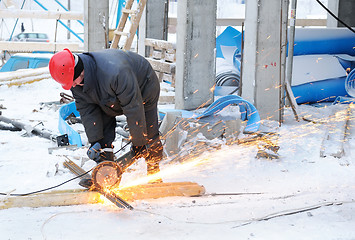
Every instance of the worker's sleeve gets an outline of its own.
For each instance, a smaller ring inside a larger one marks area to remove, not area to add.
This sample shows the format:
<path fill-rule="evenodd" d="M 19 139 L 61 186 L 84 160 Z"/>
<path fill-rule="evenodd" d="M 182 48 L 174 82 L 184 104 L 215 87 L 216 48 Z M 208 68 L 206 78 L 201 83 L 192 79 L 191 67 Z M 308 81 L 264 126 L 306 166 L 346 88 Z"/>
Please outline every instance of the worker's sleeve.
<path fill-rule="evenodd" d="M 112 84 L 111 87 L 115 92 L 116 96 L 119 101 L 122 108 L 124 114 L 127 118 L 127 122 L 131 136 L 131 140 L 134 146 L 141 146 L 147 144 L 147 135 L 145 115 L 144 107 L 140 89 L 135 75 L 130 68 L 119 75 Z"/>
<path fill-rule="evenodd" d="M 80 115 L 88 140 L 91 144 L 95 143 L 104 138 L 103 129 L 102 111 L 101 110 L 98 105 L 94 104 L 88 103 L 86 101 L 73 91 L 72 91 L 75 99 L 76 107 L 80 114 Z"/>

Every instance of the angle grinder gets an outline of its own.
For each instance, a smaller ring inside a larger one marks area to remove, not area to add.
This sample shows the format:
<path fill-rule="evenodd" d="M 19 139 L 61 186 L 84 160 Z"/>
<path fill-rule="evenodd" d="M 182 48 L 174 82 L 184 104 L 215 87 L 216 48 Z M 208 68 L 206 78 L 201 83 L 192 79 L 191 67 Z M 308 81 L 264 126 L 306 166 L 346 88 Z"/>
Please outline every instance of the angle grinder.
<path fill-rule="evenodd" d="M 102 162 L 95 167 L 92 173 L 92 179 L 95 187 L 98 188 L 105 189 L 109 188 L 118 187 L 119 184 L 121 180 L 121 176 L 126 169 L 136 161 L 135 156 L 133 151 L 129 151 L 114 161 L 106 161 Z"/>
<path fill-rule="evenodd" d="M 122 173 L 123 173 L 120 166 L 115 162 L 109 161 L 104 161 L 97 165 L 94 169 L 92 173 L 92 178 L 94 186 L 99 189 L 109 189 L 119 185 L 121 178 Z"/>

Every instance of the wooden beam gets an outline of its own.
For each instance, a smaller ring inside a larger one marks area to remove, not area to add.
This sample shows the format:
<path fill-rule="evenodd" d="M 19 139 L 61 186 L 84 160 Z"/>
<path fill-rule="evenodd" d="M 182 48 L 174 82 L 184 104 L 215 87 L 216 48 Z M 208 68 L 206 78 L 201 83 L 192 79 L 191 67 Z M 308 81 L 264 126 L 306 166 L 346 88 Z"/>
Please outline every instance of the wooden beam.
<path fill-rule="evenodd" d="M 148 58 L 146 58 L 152 66 L 152 68 L 156 71 L 162 72 L 165 73 L 169 73 L 173 74 L 175 73 L 175 69 L 176 67 L 175 63 L 163 62 L 163 60 L 159 60 Z"/>
<path fill-rule="evenodd" d="M 150 38 L 146 38 L 145 41 L 145 45 L 148 46 L 153 47 L 159 49 L 175 50 L 176 48 L 176 44 L 162 40 L 154 39 Z"/>
<path fill-rule="evenodd" d="M 159 183 L 139 185 L 119 190 L 116 192 L 119 196 L 128 201 L 148 199 L 153 199 L 165 197 L 180 196 L 190 197 L 193 196 L 202 196 L 205 192 L 205 188 L 201 185 L 196 184 L 198 183 L 188 182 L 172 182 L 168 183 Z"/>
<path fill-rule="evenodd" d="M 94 204 L 103 202 L 101 195 L 97 192 L 84 190 L 64 190 L 60 191 L 55 191 L 25 196 L 8 197 L 0 198 L 0 209 L 5 209 L 19 207 L 30 207 L 35 208 L 40 207 L 63 206 L 86 204 Z M 191 197 L 194 196 L 202 196 L 205 192 L 205 188 L 201 185 L 191 182 L 172 182 L 170 183 L 160 183 L 139 185 L 115 191 L 115 193 L 127 201 L 159 198 L 177 196 Z"/>
<path fill-rule="evenodd" d="M 0 41 L 0 47 L 1 51 L 18 52 L 26 52 L 41 51 L 45 51 L 54 52 L 63 50 L 65 48 L 69 48 L 71 51 L 76 52 L 79 50 L 79 44 L 77 43 L 60 43 L 48 42 L 50 43 L 44 42 L 28 42 L 6 41 Z"/>
<path fill-rule="evenodd" d="M 30 207 L 35 208 L 39 207 L 62 206 L 99 203 L 100 198 L 100 194 L 96 192 L 91 192 L 83 190 L 66 190 L 64 191 L 56 191 L 45 193 L 31 195 L 27 196 L 11 197 L 6 198 L 0 201 L 0 209 L 5 209 L 19 207 Z"/>
<path fill-rule="evenodd" d="M 77 20 L 84 20 L 83 13 L 79 12 L 71 12 L 73 11 L 67 12 L 49 11 L 33 10 L 29 10 L 9 9 L 0 9 L 0 14 L 1 18 L 31 18 L 42 19 L 46 19 Z"/>

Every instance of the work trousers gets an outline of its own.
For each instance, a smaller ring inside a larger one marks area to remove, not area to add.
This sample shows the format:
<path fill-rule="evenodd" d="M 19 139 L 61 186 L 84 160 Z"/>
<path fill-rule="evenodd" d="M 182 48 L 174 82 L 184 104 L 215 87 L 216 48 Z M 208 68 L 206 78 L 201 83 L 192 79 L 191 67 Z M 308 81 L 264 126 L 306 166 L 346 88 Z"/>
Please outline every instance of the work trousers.
<path fill-rule="evenodd" d="M 104 129 L 103 128 L 104 133 L 104 137 L 103 139 L 99 141 L 102 147 L 110 147 L 115 139 L 116 135 L 115 129 L 116 127 L 116 121 L 115 117 L 109 116 L 103 113 L 102 117 Z M 147 133 L 148 143 L 150 142 L 154 142 L 155 139 L 159 137 L 158 113 L 157 107 L 155 107 L 145 112 L 145 117 L 147 129 Z"/>

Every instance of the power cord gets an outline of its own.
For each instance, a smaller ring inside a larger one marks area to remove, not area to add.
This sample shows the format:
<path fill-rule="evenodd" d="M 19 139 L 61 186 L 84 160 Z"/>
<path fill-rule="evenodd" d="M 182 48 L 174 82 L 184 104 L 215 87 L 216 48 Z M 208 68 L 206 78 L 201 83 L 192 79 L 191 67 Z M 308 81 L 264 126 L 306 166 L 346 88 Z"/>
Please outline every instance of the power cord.
<path fill-rule="evenodd" d="M 355 33 L 355 30 L 350 27 L 350 26 L 345 23 L 340 19 L 325 6 L 319 1 L 321 0 L 316 0 L 331 16 L 341 23 L 351 31 L 354 33 Z"/>
<path fill-rule="evenodd" d="M 54 186 L 40 190 L 27 193 L 21 194 L 13 194 L 1 193 L 0 191 L 0 195 L 11 196 L 26 196 L 42 192 L 56 188 L 65 184 L 69 182 L 79 178 L 87 174 L 91 171 L 93 170 L 93 168 L 91 169 L 86 172 L 75 177 L 70 179 L 55 186 Z"/>
<path fill-rule="evenodd" d="M 69 182 L 79 178 L 82 177 L 90 172 L 94 169 L 94 167 L 84 173 L 81 174 L 68 180 L 61 183 L 57 185 L 47 188 L 40 190 L 27 193 L 21 194 L 14 194 L 4 193 L 0 192 L 0 195 L 7 196 L 26 196 L 42 192 L 50 190 L 56 188 L 65 184 Z M 127 143 L 117 151 L 113 154 L 116 154 L 121 151 L 132 142 L 130 141 Z"/>
<path fill-rule="evenodd" d="M 128 141 L 126 144 L 117 151 L 114 153 L 114 155 L 121 151 L 125 148 L 127 147 L 125 146 L 128 146 L 131 142 L 132 141 Z"/>

